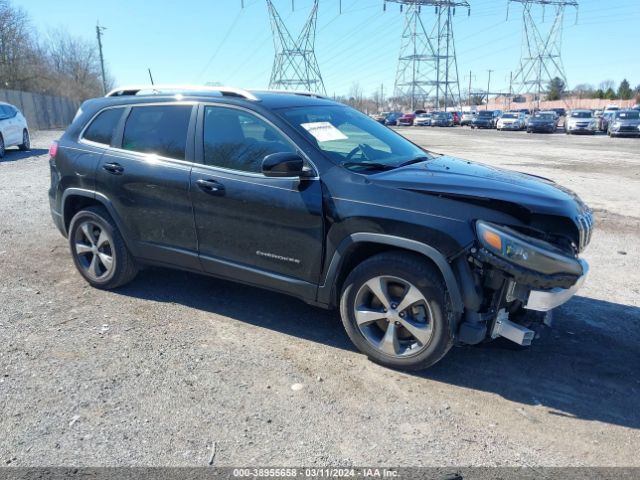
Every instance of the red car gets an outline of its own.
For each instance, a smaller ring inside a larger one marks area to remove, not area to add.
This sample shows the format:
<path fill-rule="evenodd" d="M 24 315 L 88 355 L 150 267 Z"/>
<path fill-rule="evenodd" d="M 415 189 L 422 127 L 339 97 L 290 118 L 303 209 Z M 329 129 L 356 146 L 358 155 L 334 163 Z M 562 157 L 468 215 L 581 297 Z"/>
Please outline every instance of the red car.
<path fill-rule="evenodd" d="M 400 126 L 412 126 L 416 117 L 416 115 L 412 113 L 407 113 L 402 116 L 402 117 L 398 118 L 397 123 Z"/>
<path fill-rule="evenodd" d="M 454 123 L 454 125 L 460 125 L 461 120 L 461 116 L 460 112 L 455 111 L 453 112 L 452 112 Z"/>

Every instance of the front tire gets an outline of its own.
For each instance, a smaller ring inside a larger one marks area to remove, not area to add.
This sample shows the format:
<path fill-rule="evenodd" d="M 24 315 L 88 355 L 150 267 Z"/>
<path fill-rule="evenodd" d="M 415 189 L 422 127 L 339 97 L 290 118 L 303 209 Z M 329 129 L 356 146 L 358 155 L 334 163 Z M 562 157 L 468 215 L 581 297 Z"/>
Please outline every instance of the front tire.
<path fill-rule="evenodd" d="M 445 285 L 438 270 L 419 255 L 406 253 L 383 253 L 370 258 L 356 267 L 347 277 L 341 294 L 340 309 L 343 324 L 350 338 L 356 347 L 373 361 L 388 367 L 407 370 L 418 370 L 425 369 L 439 361 L 453 345 L 452 326 L 455 317 L 451 310 Z"/>
<path fill-rule="evenodd" d="M 18 147 L 20 151 L 29 151 L 31 148 L 30 141 L 30 137 L 29 133 L 27 129 L 23 129 L 23 139 L 22 143 Z"/>
<path fill-rule="evenodd" d="M 128 250 L 122 237 L 114 221 L 103 207 L 96 207 L 87 208 L 78 212 L 71 221 L 69 231 L 69 242 L 72 256 L 76 267 L 85 280 L 95 288 L 104 289 L 113 289 L 128 283 L 137 275 L 138 269 L 136 262 Z"/>

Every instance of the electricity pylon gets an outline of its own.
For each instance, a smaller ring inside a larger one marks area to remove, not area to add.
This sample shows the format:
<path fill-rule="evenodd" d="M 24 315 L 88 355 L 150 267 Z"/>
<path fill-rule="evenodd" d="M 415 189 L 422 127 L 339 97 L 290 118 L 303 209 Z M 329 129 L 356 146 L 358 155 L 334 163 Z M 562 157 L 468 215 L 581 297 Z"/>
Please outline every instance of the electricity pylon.
<path fill-rule="evenodd" d="M 308 91 L 327 95 L 314 50 L 319 0 L 314 0 L 313 7 L 305 24 L 297 39 L 293 38 L 273 4 L 272 0 L 266 0 L 270 16 L 275 50 L 275 54 L 269 86 L 270 89 L 293 90 L 302 89 Z"/>
<path fill-rule="evenodd" d="M 523 4 L 523 38 L 522 53 L 519 68 L 514 75 L 514 93 L 533 93 L 537 94 L 539 102 L 541 93 L 546 90 L 546 86 L 553 78 L 558 77 L 567 85 L 567 80 L 561 56 L 562 36 L 565 10 L 568 6 L 578 8 L 578 2 L 574 0 L 509 0 L 508 7 L 512 2 Z M 544 35 L 539 25 L 544 19 L 544 10 L 547 5 L 555 9 L 555 16 L 550 29 Z M 542 6 L 542 17 L 535 18 L 535 6 Z"/>
<path fill-rule="evenodd" d="M 401 40 L 401 46 L 395 82 L 395 96 L 410 98 L 411 109 L 428 101 L 433 101 L 436 107 L 460 106 L 460 89 L 452 20 L 457 7 L 464 7 L 470 15 L 470 4 L 465 0 L 385 0 L 385 10 L 387 2 L 400 4 L 401 11 L 405 10 L 405 22 Z M 430 31 L 426 28 L 421 15 L 423 7 L 433 7 L 435 11 L 435 21 Z"/>

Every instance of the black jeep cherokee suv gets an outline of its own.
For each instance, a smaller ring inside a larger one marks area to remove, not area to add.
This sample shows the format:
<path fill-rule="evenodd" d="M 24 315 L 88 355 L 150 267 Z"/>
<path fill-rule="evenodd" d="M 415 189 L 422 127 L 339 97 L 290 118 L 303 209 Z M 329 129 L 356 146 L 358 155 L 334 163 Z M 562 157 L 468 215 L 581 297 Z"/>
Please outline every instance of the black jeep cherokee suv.
<path fill-rule="evenodd" d="M 567 301 L 582 284 L 589 268 L 578 256 L 591 240 L 592 214 L 575 194 L 545 179 L 435 154 L 420 148 L 393 131 L 347 106 L 310 94 L 247 91 L 228 88 L 155 88 L 151 91 L 131 87 L 85 102 L 71 126 L 51 150 L 51 212 L 58 229 L 68 238 L 73 259 L 81 275 L 96 288 L 112 289 L 132 280 L 142 265 L 161 265 L 208 274 L 293 295 L 313 305 L 339 309 L 347 333 L 357 347 L 375 361 L 397 368 L 426 368 L 442 358 L 453 344 L 476 344 L 502 336 L 526 346 L 532 342 L 534 324 L 548 321 L 551 309 Z"/>

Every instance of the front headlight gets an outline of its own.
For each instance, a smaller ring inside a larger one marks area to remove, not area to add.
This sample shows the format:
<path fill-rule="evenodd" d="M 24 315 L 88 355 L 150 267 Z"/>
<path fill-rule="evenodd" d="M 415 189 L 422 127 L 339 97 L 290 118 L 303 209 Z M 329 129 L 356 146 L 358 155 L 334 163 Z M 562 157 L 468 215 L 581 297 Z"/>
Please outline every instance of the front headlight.
<path fill-rule="evenodd" d="M 613 124 L 613 128 L 618 129 L 622 126 L 621 123 L 622 122 L 616 122 Z"/>
<path fill-rule="evenodd" d="M 478 239 L 487 250 L 496 255 L 515 264 L 534 271 L 549 275 L 561 273 L 566 273 L 579 276 L 583 274 L 581 264 L 574 258 L 568 256 L 558 248 L 546 242 L 523 235 L 507 227 L 502 227 L 483 221 L 476 221 L 476 228 Z"/>

